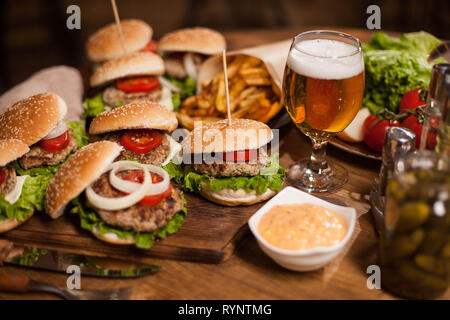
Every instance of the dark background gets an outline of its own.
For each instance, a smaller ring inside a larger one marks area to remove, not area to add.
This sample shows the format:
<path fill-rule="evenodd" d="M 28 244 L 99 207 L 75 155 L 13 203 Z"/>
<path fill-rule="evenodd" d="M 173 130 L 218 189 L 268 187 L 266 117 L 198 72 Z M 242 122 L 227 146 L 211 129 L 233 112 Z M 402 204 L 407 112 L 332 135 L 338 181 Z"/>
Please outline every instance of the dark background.
<path fill-rule="evenodd" d="M 250 29 L 283 28 L 302 26 L 320 27 L 321 26 L 366 28 L 366 8 L 371 4 L 378 4 L 381 9 L 381 27 L 385 30 L 407 32 L 424 30 L 444 39 L 450 39 L 450 0 L 413 0 L 409 1 L 393 0 L 378 1 L 334 0 L 234 0 L 116 0 L 121 19 L 138 18 L 150 23 L 154 30 L 154 38 L 158 39 L 165 33 L 178 28 L 193 26 L 207 26 L 223 31 Z M 87 37 L 97 29 L 114 21 L 110 0 L 0 0 L 0 93 L 23 80 L 39 69 L 54 65 L 65 64 L 77 67 L 83 67 L 87 65 L 84 48 Z M 66 25 L 66 7 L 75 3 L 81 7 L 81 30 L 67 30 Z"/>

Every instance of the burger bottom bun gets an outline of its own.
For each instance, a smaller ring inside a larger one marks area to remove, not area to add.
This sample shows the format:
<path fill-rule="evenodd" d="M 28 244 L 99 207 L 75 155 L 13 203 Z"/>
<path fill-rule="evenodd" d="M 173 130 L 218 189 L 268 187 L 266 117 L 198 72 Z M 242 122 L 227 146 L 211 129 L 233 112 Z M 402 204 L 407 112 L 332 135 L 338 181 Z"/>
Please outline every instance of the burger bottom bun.
<path fill-rule="evenodd" d="M 205 198 L 212 202 L 227 206 L 249 205 L 261 202 L 266 200 L 274 196 L 278 192 L 273 190 L 267 189 L 263 194 L 258 194 L 255 190 L 248 192 L 243 189 L 233 190 L 228 188 L 220 190 L 214 190 L 206 183 L 202 181 L 201 186 L 200 194 Z"/>
<path fill-rule="evenodd" d="M 130 245 L 135 244 L 135 239 L 134 237 L 126 239 L 127 238 L 120 238 L 119 236 L 112 232 L 107 232 L 106 234 L 102 235 L 100 233 L 97 227 L 94 227 L 92 231 L 91 231 L 94 236 L 100 240 L 116 245 Z"/>
<path fill-rule="evenodd" d="M 8 219 L 0 221 L 0 233 L 3 233 L 11 230 L 19 226 L 29 220 L 33 214 L 31 214 L 26 220 L 22 221 L 21 221 L 17 219 Z"/>

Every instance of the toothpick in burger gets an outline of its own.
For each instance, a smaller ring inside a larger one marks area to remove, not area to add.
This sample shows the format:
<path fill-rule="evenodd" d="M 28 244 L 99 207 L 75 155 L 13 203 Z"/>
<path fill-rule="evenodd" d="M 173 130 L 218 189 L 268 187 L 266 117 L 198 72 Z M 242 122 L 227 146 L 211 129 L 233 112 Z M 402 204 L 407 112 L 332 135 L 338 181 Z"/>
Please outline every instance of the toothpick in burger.
<path fill-rule="evenodd" d="M 285 171 L 278 163 L 278 154 L 268 155 L 265 147 L 273 138 L 273 133 L 267 125 L 259 121 L 247 119 L 233 119 L 230 126 L 228 120 L 224 120 L 208 123 L 195 128 L 182 142 L 183 158 L 182 166 L 185 173 L 183 185 L 186 190 L 199 193 L 205 198 L 213 202 L 226 206 L 249 205 L 263 201 L 273 196 L 282 188 L 285 175 Z"/>
<path fill-rule="evenodd" d="M 186 213 L 183 196 L 179 188 L 171 184 L 168 173 L 161 167 L 143 164 L 133 161 L 114 161 L 120 154 L 123 148 L 116 143 L 109 141 L 100 141 L 88 145 L 80 149 L 67 161 L 61 167 L 50 182 L 45 195 L 45 210 L 54 220 L 63 214 L 68 204 L 72 201 L 73 207 L 71 212 L 79 214 L 81 221 L 81 227 L 91 232 L 99 239 L 113 244 L 124 245 L 134 245 L 139 248 L 148 249 L 155 241 L 177 232 L 184 220 Z"/>

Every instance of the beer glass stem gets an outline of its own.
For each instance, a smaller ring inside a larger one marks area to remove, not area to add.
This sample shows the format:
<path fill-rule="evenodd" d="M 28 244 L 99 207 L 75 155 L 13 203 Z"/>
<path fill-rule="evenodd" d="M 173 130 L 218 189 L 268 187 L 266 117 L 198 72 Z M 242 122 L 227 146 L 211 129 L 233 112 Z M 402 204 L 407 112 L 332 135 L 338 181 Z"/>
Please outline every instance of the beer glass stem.
<path fill-rule="evenodd" d="M 308 165 L 310 169 L 318 173 L 319 175 L 324 170 L 328 168 L 328 167 L 326 159 L 326 153 L 327 141 L 316 140 L 316 139 L 311 138 L 312 142 L 312 153 L 310 157 L 310 160 Z"/>

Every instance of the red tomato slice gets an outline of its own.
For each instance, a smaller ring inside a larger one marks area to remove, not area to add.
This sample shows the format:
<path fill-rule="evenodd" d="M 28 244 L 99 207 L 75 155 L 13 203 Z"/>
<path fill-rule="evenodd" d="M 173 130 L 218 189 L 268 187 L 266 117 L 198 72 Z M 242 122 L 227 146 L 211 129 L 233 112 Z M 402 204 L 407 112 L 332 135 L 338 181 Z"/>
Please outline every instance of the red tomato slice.
<path fill-rule="evenodd" d="M 257 152 L 256 148 L 251 150 L 242 150 L 231 152 L 227 152 L 223 154 L 223 157 L 224 161 L 228 161 L 239 162 L 253 160 L 257 158 Z"/>
<path fill-rule="evenodd" d="M 161 135 L 157 130 L 145 129 L 139 129 L 135 130 L 129 130 L 124 133 L 121 138 L 121 145 L 127 149 L 133 152 L 142 154 L 146 153 L 153 149 L 157 147 L 162 144 L 162 139 Z"/>
<path fill-rule="evenodd" d="M 65 148 L 69 143 L 69 130 L 68 130 L 59 136 L 52 139 L 45 140 L 41 140 L 39 143 L 40 147 L 49 152 L 56 152 L 61 150 Z"/>
<path fill-rule="evenodd" d="M 385 135 L 388 128 L 395 126 L 399 126 L 399 122 L 390 120 L 384 120 L 375 115 L 371 115 L 364 120 L 363 128 L 364 142 L 371 148 L 376 151 L 381 152 L 383 147 Z"/>
<path fill-rule="evenodd" d="M 128 93 L 137 92 L 146 92 L 151 91 L 159 87 L 159 81 L 157 77 L 148 76 L 148 77 L 125 78 L 119 79 L 116 82 L 116 87 L 119 89 Z"/>
<path fill-rule="evenodd" d="M 5 170 L 1 169 L 0 170 L 0 185 L 1 185 L 5 182 L 6 178 L 6 174 Z"/>
<path fill-rule="evenodd" d="M 163 199 L 169 197 L 172 193 L 172 189 L 169 184 L 169 188 L 164 192 L 160 194 L 146 196 L 139 201 L 140 204 L 147 206 L 152 206 L 157 204 Z M 125 176 L 124 179 L 130 181 L 139 183 L 143 183 L 144 179 L 144 171 L 133 171 Z M 162 182 L 163 178 L 157 174 L 153 173 L 150 173 L 152 179 L 152 183 L 157 183 Z"/>
<path fill-rule="evenodd" d="M 139 51 L 144 52 L 148 52 L 157 53 L 157 49 L 158 43 L 154 40 L 150 40 L 146 46 L 142 49 Z"/>
<path fill-rule="evenodd" d="M 403 97 L 399 105 L 399 111 L 400 113 L 404 112 L 408 110 L 413 110 L 420 106 L 425 105 L 426 101 L 421 99 L 423 98 L 422 89 L 415 89 L 407 92 Z"/>

